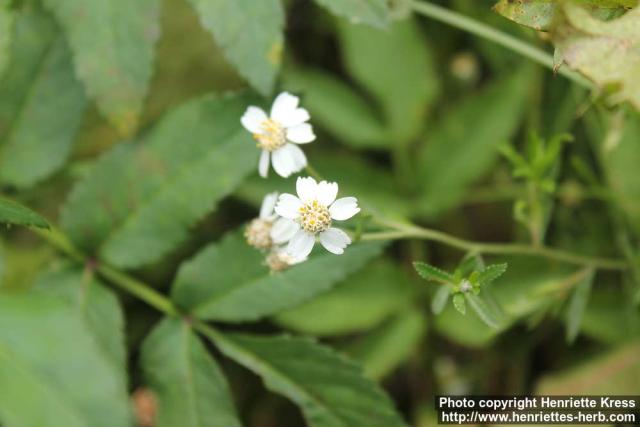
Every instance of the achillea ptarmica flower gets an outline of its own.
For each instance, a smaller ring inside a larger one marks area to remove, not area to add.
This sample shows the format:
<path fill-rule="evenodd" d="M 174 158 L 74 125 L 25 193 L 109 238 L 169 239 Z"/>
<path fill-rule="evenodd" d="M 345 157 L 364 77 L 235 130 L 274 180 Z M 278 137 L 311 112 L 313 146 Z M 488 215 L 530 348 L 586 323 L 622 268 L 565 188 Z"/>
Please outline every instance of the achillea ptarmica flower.
<path fill-rule="evenodd" d="M 262 151 L 258 168 L 260 176 L 267 177 L 270 161 L 277 174 L 285 178 L 302 170 L 307 164 L 306 156 L 296 144 L 306 144 L 315 140 L 315 135 L 311 125 L 307 122 L 311 117 L 305 108 L 299 108 L 299 98 L 284 91 L 275 99 L 269 115 L 259 107 L 249 106 L 241 119 L 242 125 L 251 132 L 259 147 Z"/>
<path fill-rule="evenodd" d="M 287 254 L 296 257 L 308 257 L 318 237 L 321 244 L 329 251 L 335 254 L 342 254 L 347 245 L 351 243 L 350 237 L 340 229 L 331 226 L 334 220 L 342 221 L 351 218 L 360 211 L 355 197 L 345 197 L 336 200 L 338 189 L 338 184 L 324 181 L 318 183 L 311 177 L 304 178 L 298 177 L 296 184 L 297 197 L 287 193 L 280 195 L 275 209 L 276 213 L 289 222 L 287 226 L 287 233 L 280 233 L 279 238 L 286 238 L 289 242 L 286 249 Z M 284 222 L 280 226 L 284 228 Z"/>
<path fill-rule="evenodd" d="M 263 200 L 258 218 L 253 219 L 246 228 L 244 234 L 248 244 L 258 249 L 265 250 L 271 249 L 275 245 L 285 243 L 290 239 L 292 227 L 291 221 L 280 218 L 273 212 L 278 199 L 278 192 L 266 194 Z"/>

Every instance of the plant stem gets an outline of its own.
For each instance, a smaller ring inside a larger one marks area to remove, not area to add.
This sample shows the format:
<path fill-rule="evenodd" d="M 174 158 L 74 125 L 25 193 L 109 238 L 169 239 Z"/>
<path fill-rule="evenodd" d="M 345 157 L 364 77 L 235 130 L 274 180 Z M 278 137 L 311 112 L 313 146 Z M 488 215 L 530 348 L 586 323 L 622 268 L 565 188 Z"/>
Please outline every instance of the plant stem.
<path fill-rule="evenodd" d="M 490 26 L 458 13 L 425 1 L 413 1 L 412 6 L 413 10 L 418 13 L 457 28 L 494 42 L 550 69 L 587 88 L 593 88 L 592 84 L 587 80 L 577 73 L 563 67 L 557 70 L 554 67 L 554 61 L 552 55 L 534 46 L 508 34 L 498 30 Z"/>
<path fill-rule="evenodd" d="M 178 314 L 178 311 L 169 299 L 165 296 L 146 284 L 139 281 L 134 278 L 103 263 L 98 263 L 86 256 L 72 244 L 66 236 L 53 226 L 49 230 L 39 229 L 32 230 L 39 235 L 53 246 L 57 248 L 74 260 L 81 263 L 91 265 L 96 264 L 94 267 L 99 274 L 113 284 L 125 291 L 135 296 L 149 305 L 168 315 L 173 316 Z"/>
<path fill-rule="evenodd" d="M 541 246 L 534 246 L 523 244 L 508 244 L 475 242 L 459 238 L 437 230 L 410 225 L 387 221 L 377 221 L 384 226 L 391 227 L 394 231 L 368 233 L 361 235 L 361 240 L 387 240 L 413 238 L 422 239 L 438 242 L 468 252 L 501 255 L 527 255 L 551 259 L 577 265 L 609 270 L 628 270 L 628 264 L 623 261 L 612 259 L 582 255 L 567 251 Z"/>

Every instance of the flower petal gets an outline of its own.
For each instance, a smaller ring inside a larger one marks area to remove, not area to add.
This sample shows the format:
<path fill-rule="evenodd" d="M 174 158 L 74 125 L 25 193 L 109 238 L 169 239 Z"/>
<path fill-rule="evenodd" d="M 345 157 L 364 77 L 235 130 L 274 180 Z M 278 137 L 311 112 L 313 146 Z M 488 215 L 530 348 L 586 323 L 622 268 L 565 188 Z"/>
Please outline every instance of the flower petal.
<path fill-rule="evenodd" d="M 241 118 L 241 122 L 244 128 L 253 133 L 262 133 L 262 123 L 268 119 L 266 112 L 260 108 L 253 106 L 249 106 Z"/>
<path fill-rule="evenodd" d="M 285 148 L 286 147 L 282 147 L 272 152 L 272 161 L 274 170 L 282 177 L 285 178 L 289 177 L 294 171 L 295 167 L 294 160 L 291 155 Z"/>
<path fill-rule="evenodd" d="M 269 151 L 265 150 L 263 150 L 260 157 L 259 162 L 258 168 L 259 174 L 261 177 L 265 178 L 268 176 L 268 172 L 270 161 L 270 155 Z"/>
<path fill-rule="evenodd" d="M 302 108 L 297 108 L 289 112 L 288 112 L 286 116 L 282 117 L 277 121 L 286 128 L 290 128 L 295 127 L 304 123 L 310 119 L 310 114 L 306 109 Z"/>
<path fill-rule="evenodd" d="M 315 242 L 315 236 L 301 229 L 292 238 L 287 246 L 286 251 L 287 254 L 295 258 L 302 258 L 306 257 L 310 254 Z"/>
<path fill-rule="evenodd" d="M 308 143 L 314 141 L 316 137 L 314 133 L 311 125 L 307 123 L 303 123 L 296 126 L 291 127 L 287 128 L 287 139 L 292 142 L 300 144 Z"/>
<path fill-rule="evenodd" d="M 296 182 L 296 189 L 298 196 L 303 203 L 305 203 L 316 199 L 317 195 L 317 182 L 312 177 L 308 177 L 304 178 L 303 177 L 299 177 Z"/>
<path fill-rule="evenodd" d="M 354 197 L 345 197 L 337 200 L 329 207 L 329 211 L 332 219 L 337 220 L 346 220 L 352 217 L 361 211 L 357 204 L 357 199 Z"/>
<path fill-rule="evenodd" d="M 338 191 L 338 184 L 334 182 L 321 181 L 318 185 L 317 192 L 317 198 L 320 203 L 325 206 L 329 206 L 335 201 Z"/>
<path fill-rule="evenodd" d="M 297 109 L 299 102 L 299 98 L 287 92 L 283 92 L 276 97 L 272 106 L 270 114 L 271 119 L 283 124 L 286 119 Z"/>
<path fill-rule="evenodd" d="M 275 244 L 281 244 L 291 240 L 296 233 L 300 228 L 299 224 L 291 219 L 283 218 L 278 218 L 273 225 L 271 231 L 271 238 Z"/>
<path fill-rule="evenodd" d="M 285 193 L 280 195 L 277 203 L 275 207 L 275 212 L 279 215 L 285 218 L 292 219 L 297 219 L 300 213 L 299 210 L 302 205 L 301 200 L 297 197 L 293 195 Z"/>
<path fill-rule="evenodd" d="M 273 216 L 274 208 L 278 200 L 278 192 L 274 192 L 266 195 L 263 199 L 260 211 L 259 217 L 263 219 L 267 219 Z"/>
<path fill-rule="evenodd" d="M 343 231 L 337 228 L 332 227 L 325 231 L 319 234 L 321 244 L 330 252 L 334 253 L 339 255 L 344 253 L 344 249 L 351 243 L 350 237 Z"/>
<path fill-rule="evenodd" d="M 297 145 L 293 144 L 287 144 L 282 148 L 287 151 L 293 162 L 294 170 L 293 168 L 293 173 L 299 172 L 306 167 L 307 163 L 306 157 L 304 153 Z"/>

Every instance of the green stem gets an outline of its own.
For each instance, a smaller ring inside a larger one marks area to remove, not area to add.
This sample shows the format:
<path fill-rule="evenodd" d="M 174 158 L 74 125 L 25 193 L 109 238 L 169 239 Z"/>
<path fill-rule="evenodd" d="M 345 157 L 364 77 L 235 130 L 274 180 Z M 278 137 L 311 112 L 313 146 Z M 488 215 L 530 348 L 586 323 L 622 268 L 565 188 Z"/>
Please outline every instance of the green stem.
<path fill-rule="evenodd" d="M 149 286 L 103 263 L 99 263 L 95 266 L 95 270 L 103 277 L 118 287 L 142 300 L 151 306 L 168 315 L 173 316 L 178 314 L 178 311 L 169 299 Z M 84 264 L 93 265 L 95 262 L 85 255 L 73 245 L 65 235 L 53 226 L 49 230 L 39 229 L 33 229 L 34 232 L 38 234 L 49 243 L 76 261 Z"/>
<path fill-rule="evenodd" d="M 308 174 L 318 181 L 320 181 L 323 179 L 322 177 L 317 171 L 314 167 L 309 164 L 305 167 L 305 169 Z"/>
<path fill-rule="evenodd" d="M 367 241 L 378 240 L 388 240 L 412 238 L 434 241 L 468 252 L 474 252 L 486 254 L 505 255 L 525 255 L 546 258 L 577 265 L 608 270 L 628 270 L 628 263 L 619 260 L 582 255 L 567 251 L 541 246 L 534 246 L 522 244 L 508 244 L 476 242 L 459 238 L 437 230 L 410 225 L 387 221 L 377 221 L 382 224 L 395 230 L 362 234 L 361 240 Z"/>
<path fill-rule="evenodd" d="M 593 88 L 592 84 L 587 80 L 577 73 L 565 68 L 555 69 L 552 55 L 521 40 L 499 30 L 458 13 L 425 1 L 413 1 L 412 6 L 414 11 L 418 13 L 457 28 L 494 42 L 550 69 L 587 88 Z"/>

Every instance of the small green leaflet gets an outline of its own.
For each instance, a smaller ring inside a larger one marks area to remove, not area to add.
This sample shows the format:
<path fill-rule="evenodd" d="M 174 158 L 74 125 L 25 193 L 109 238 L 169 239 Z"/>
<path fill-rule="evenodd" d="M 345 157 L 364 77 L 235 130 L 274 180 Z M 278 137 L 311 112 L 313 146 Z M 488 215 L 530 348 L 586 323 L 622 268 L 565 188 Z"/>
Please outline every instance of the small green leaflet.
<path fill-rule="evenodd" d="M 457 293 L 453 295 L 453 304 L 457 311 L 458 310 L 462 315 L 466 314 L 466 308 L 465 295 L 461 293 Z"/>
<path fill-rule="evenodd" d="M 587 270 L 584 277 L 578 284 L 576 284 L 571 294 L 566 311 L 566 336 L 567 342 L 572 343 L 577 338 L 582 322 L 591 294 L 592 285 L 595 275 L 594 270 Z"/>
<path fill-rule="evenodd" d="M 505 273 L 507 269 L 507 263 L 503 263 L 501 264 L 495 264 L 487 266 L 484 270 L 481 271 L 477 277 L 477 283 L 482 286 L 486 285 L 492 282 L 498 278 Z"/>
<path fill-rule="evenodd" d="M 425 279 L 431 281 L 436 281 L 442 283 L 455 284 L 455 278 L 449 273 L 423 262 L 414 262 L 414 267 L 420 276 Z"/>
<path fill-rule="evenodd" d="M 1 198 L 0 199 L 0 223 L 20 225 L 27 226 L 31 226 L 48 229 L 50 227 L 46 220 L 38 214 L 24 206 L 14 202 Z"/>

